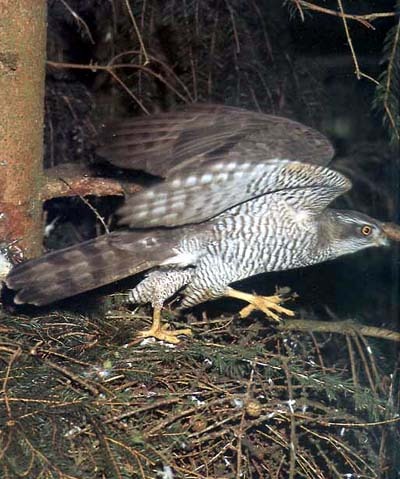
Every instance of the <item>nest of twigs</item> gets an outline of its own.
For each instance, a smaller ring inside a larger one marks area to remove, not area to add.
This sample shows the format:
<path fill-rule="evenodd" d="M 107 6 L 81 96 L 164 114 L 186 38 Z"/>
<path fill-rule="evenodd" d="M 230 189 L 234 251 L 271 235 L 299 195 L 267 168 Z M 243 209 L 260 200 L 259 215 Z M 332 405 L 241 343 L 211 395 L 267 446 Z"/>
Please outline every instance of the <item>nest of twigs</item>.
<path fill-rule="evenodd" d="M 347 477 L 388 478 L 396 468 L 391 444 L 398 440 L 396 410 L 397 406 L 395 365 L 379 366 L 379 348 L 354 330 L 346 336 L 329 333 L 301 333 L 279 331 L 261 319 L 242 320 L 232 317 L 197 320 L 191 319 L 195 339 L 184 340 L 176 347 L 147 342 L 122 346 L 150 320 L 143 310 L 133 312 L 119 308 L 108 312 L 104 319 L 96 319 L 59 312 L 33 317 L 2 314 L 0 348 L 2 392 L 1 397 L 0 476 L 6 478 L 142 478 L 321 478 Z M 173 325 L 188 319 L 166 312 Z"/>

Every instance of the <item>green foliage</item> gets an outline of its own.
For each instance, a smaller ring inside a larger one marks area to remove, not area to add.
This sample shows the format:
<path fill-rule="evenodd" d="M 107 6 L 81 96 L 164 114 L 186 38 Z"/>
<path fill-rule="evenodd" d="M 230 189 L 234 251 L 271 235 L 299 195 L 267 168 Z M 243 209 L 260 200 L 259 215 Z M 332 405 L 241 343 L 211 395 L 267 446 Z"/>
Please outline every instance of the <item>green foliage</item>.
<path fill-rule="evenodd" d="M 384 125 L 388 131 L 391 142 L 394 146 L 399 146 L 400 142 L 400 20 L 396 19 L 394 26 L 387 32 L 383 51 L 382 62 L 384 68 L 379 78 L 379 83 L 376 88 L 374 103 L 374 107 L 382 116 Z M 397 12 L 400 14 L 400 1 L 397 0 L 396 5 Z"/>
<path fill-rule="evenodd" d="M 395 403 L 378 383 L 373 394 L 360 376 L 353 379 L 346 369 L 324 355 L 324 367 L 319 363 L 321 353 L 307 335 L 285 335 L 272 330 L 247 328 L 245 321 L 234 321 L 234 327 L 215 330 L 202 326 L 203 339 L 188 340 L 174 349 L 158 344 L 134 344 L 124 349 L 117 342 L 117 330 L 125 330 L 124 340 L 144 326 L 141 319 L 124 319 L 124 311 L 110 311 L 111 319 L 95 320 L 60 312 L 38 317 L 16 317 L 3 313 L 1 319 L 3 335 L 0 342 L 1 377 L 2 385 L 0 428 L 0 477 L 11 478 L 91 479 L 136 477 L 141 478 L 156 477 L 157 473 L 170 467 L 176 478 L 196 478 L 206 466 L 208 477 L 235 476 L 238 466 L 245 477 L 257 477 L 260 468 L 273 476 L 278 470 L 287 477 L 293 455 L 292 443 L 297 443 L 295 461 L 301 477 L 337 478 L 348 473 L 376 477 L 389 443 L 398 436 L 394 429 Z M 368 424 L 372 421 L 384 421 L 379 429 Z M 357 367 L 362 369 L 363 361 L 360 356 Z M 335 345 L 335 336 L 326 341 Z M 220 318 L 223 325 L 230 318 Z"/>

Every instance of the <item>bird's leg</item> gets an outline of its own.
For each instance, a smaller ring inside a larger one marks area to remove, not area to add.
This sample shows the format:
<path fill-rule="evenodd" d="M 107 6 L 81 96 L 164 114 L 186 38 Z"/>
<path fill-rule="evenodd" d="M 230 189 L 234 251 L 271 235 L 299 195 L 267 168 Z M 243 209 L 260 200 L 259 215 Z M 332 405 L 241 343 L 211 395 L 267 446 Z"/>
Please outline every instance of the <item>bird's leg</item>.
<path fill-rule="evenodd" d="M 249 305 L 242 309 L 239 314 L 243 318 L 247 317 L 249 314 L 255 310 L 260 310 L 266 314 L 270 318 L 276 321 L 280 321 L 280 313 L 289 316 L 294 316 L 295 313 L 291 310 L 285 308 L 280 305 L 283 301 L 282 295 L 276 294 L 273 296 L 260 296 L 247 293 L 228 287 L 225 292 L 225 296 L 240 299 L 249 303 Z"/>
<path fill-rule="evenodd" d="M 161 324 L 161 307 L 155 306 L 153 310 L 153 322 L 151 328 L 147 330 L 142 331 L 138 333 L 138 337 L 142 338 L 153 337 L 159 340 L 174 344 L 180 343 L 178 336 L 181 335 L 192 335 L 191 329 L 169 330 L 169 324 Z"/>

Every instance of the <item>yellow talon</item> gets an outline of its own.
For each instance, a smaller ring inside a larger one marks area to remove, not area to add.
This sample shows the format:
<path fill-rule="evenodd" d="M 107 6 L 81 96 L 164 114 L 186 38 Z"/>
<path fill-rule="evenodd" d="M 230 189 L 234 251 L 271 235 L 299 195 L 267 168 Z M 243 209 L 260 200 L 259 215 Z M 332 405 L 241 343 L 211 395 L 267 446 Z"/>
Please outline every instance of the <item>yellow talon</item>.
<path fill-rule="evenodd" d="M 249 305 L 242 309 L 239 314 L 243 318 L 247 317 L 251 313 L 256 310 L 260 310 L 266 314 L 266 316 L 276 321 L 281 321 L 280 313 L 289 316 L 294 316 L 295 313 L 291 310 L 283 307 L 279 304 L 285 300 L 278 294 L 271 296 L 260 296 L 246 293 L 229 288 L 228 288 L 225 294 L 227 296 L 243 300 L 249 303 Z"/>
<path fill-rule="evenodd" d="M 150 329 L 138 332 L 138 338 L 144 338 L 153 337 L 161 341 L 164 341 L 173 344 L 178 344 L 180 341 L 178 337 L 180 335 L 184 335 L 189 336 L 193 334 L 190 328 L 169 331 L 169 324 L 161 324 L 161 310 L 158 308 L 154 308 L 153 315 L 153 323 Z"/>

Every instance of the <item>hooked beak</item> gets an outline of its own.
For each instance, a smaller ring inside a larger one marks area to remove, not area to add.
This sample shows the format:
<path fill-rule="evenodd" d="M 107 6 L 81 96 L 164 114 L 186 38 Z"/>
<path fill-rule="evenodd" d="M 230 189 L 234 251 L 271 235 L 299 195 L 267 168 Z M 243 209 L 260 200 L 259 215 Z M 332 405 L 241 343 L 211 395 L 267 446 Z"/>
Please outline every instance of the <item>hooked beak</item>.
<path fill-rule="evenodd" d="M 382 223 L 382 233 L 379 237 L 378 240 L 379 246 L 389 246 L 390 244 L 390 240 L 400 242 L 400 226 L 394 223 Z"/>
<path fill-rule="evenodd" d="M 380 234 L 376 239 L 376 246 L 381 247 L 386 247 L 390 246 L 391 243 L 389 237 L 384 233 L 382 234 Z"/>

